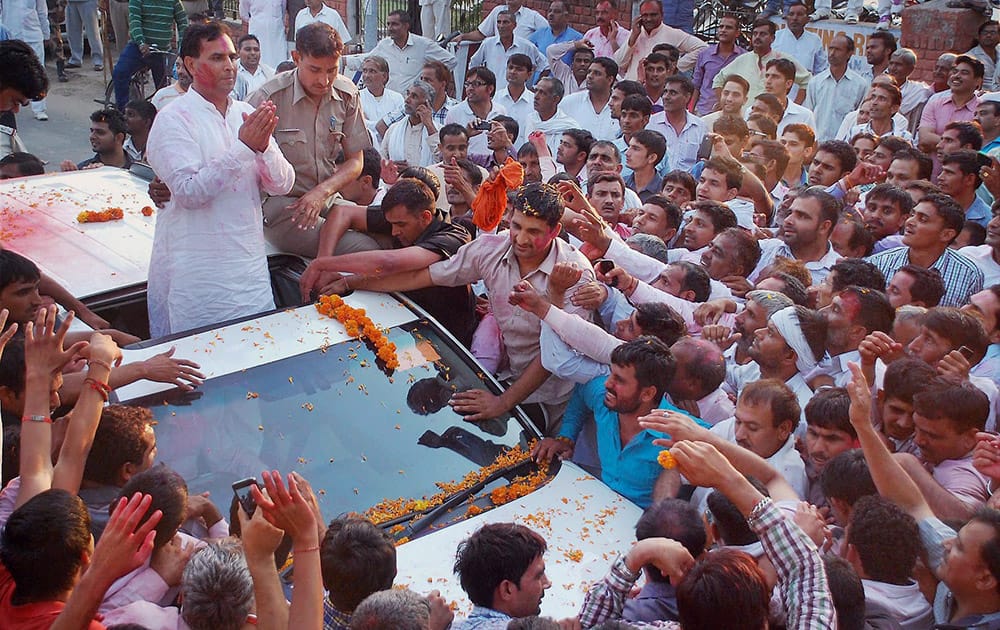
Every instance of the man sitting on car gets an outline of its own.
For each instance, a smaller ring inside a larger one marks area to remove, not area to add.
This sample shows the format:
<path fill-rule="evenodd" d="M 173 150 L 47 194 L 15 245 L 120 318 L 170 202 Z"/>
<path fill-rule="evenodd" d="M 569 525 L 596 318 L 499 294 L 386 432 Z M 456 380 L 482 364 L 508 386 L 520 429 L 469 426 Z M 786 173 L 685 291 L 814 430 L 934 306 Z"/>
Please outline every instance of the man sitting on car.
<path fill-rule="evenodd" d="M 511 377 L 515 380 L 500 397 L 482 389 L 457 392 L 450 402 L 455 411 L 471 422 L 499 417 L 521 402 L 538 402 L 547 412 L 546 434 L 554 434 L 572 389 L 572 383 L 551 376 L 542 365 L 539 346 L 540 320 L 509 303 L 509 297 L 516 284 L 526 280 L 540 293 L 546 292 L 553 267 L 560 262 L 573 263 L 585 270 L 576 286 L 580 286 L 595 279 L 589 261 L 578 251 L 558 237 L 564 206 L 559 194 L 552 186 L 530 183 L 516 192 L 509 233 L 482 234 L 475 240 L 459 249 L 455 256 L 423 268 L 387 275 L 384 269 L 377 268 L 365 275 L 342 277 L 336 272 L 324 272 L 317 284 L 341 292 L 353 289 L 384 291 L 407 291 L 434 286 L 459 286 L 482 280 L 486 286 L 492 312 L 503 335 L 510 367 L 499 375 L 504 378 Z M 590 314 L 583 307 L 567 304 L 566 311 L 586 317 Z"/>
<path fill-rule="evenodd" d="M 403 178 L 390 188 L 379 207 L 346 206 L 328 220 L 344 234 L 349 228 L 363 233 L 393 235 L 393 249 L 379 249 L 318 258 L 312 262 L 300 280 L 304 300 L 309 300 L 313 292 L 324 287 L 317 282 L 325 272 L 363 273 L 374 269 L 389 274 L 425 269 L 431 264 L 451 258 L 471 239 L 464 227 L 450 222 L 442 211 L 435 208 L 436 196 L 430 188 L 417 179 Z M 451 332 L 464 345 L 470 345 L 475 327 L 474 300 L 467 284 L 453 287 L 429 287 L 409 292 L 410 296 Z"/>

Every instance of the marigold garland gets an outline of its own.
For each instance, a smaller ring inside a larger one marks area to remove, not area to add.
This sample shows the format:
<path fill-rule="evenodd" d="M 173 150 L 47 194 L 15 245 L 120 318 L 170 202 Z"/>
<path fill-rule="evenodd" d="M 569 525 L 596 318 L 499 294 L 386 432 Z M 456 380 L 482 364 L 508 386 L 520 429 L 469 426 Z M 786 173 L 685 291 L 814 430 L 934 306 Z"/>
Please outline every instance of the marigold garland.
<path fill-rule="evenodd" d="M 113 207 L 100 211 L 86 211 L 80 212 L 77 216 L 78 223 L 87 223 L 106 222 L 114 220 L 121 220 L 124 215 L 123 210 L 117 207 Z"/>
<path fill-rule="evenodd" d="M 530 449 L 525 450 L 518 445 L 500 454 L 491 464 L 469 472 L 458 482 L 440 482 L 436 484 L 441 491 L 428 498 L 414 499 L 386 499 L 374 505 L 364 513 L 364 517 L 376 524 L 380 524 L 414 512 L 427 510 L 440 505 L 450 496 L 474 486 L 500 470 L 514 466 L 531 458 Z M 548 464 L 540 464 L 537 472 L 516 478 L 511 484 L 497 488 L 490 493 L 490 497 L 494 504 L 498 506 L 526 495 L 544 483 L 548 473 Z M 471 516 L 478 511 L 470 509 L 466 515 Z"/>
<path fill-rule="evenodd" d="M 343 324 L 348 335 L 357 338 L 364 338 L 370 341 L 376 348 L 376 355 L 390 370 L 398 368 L 400 364 L 398 358 L 395 344 L 389 341 L 383 333 L 366 314 L 364 309 L 359 309 L 349 306 L 338 295 L 323 295 L 316 304 L 317 311 L 326 316 L 336 319 Z"/>

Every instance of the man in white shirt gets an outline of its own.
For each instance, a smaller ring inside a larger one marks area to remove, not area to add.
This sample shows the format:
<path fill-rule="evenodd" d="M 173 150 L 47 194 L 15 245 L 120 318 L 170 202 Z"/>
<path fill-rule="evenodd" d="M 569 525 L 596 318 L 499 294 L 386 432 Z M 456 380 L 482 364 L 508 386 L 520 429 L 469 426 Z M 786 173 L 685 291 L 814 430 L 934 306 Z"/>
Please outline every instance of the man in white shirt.
<path fill-rule="evenodd" d="M 395 162 L 398 169 L 402 170 L 410 166 L 421 166 L 426 167 L 434 163 L 440 138 L 432 117 L 432 103 L 435 95 L 434 90 L 430 85 L 418 79 L 407 90 L 404 103 L 405 118 L 391 125 L 387 130 L 381 145 L 381 152 L 384 158 Z"/>
<path fill-rule="evenodd" d="M 358 71 L 367 55 L 377 55 L 385 59 L 389 64 L 391 72 L 387 87 L 401 93 L 420 76 L 424 64 L 431 60 L 441 61 L 450 69 L 454 69 L 456 62 L 453 54 L 430 39 L 410 33 L 410 17 L 406 11 L 393 11 L 388 16 L 386 24 L 389 36 L 383 39 L 366 55 L 350 55 L 345 58 L 345 68 L 350 71 Z"/>
<path fill-rule="evenodd" d="M 895 136 L 911 142 L 913 138 L 905 124 L 901 124 L 896 116 L 902 100 L 901 93 L 897 87 L 889 83 L 879 82 L 871 87 L 869 94 L 869 106 L 870 116 L 869 121 L 863 124 L 853 126 L 847 134 L 852 138 L 857 134 L 867 132 L 879 137 Z"/>
<path fill-rule="evenodd" d="M 560 107 L 564 113 L 578 122 L 582 129 L 586 129 L 598 140 L 613 140 L 619 136 L 621 131 L 618 121 L 612 118 L 610 102 L 612 88 L 618 73 L 618 66 L 611 58 L 599 57 L 592 62 L 587 76 L 587 90 L 569 95 L 562 100 Z"/>
<path fill-rule="evenodd" d="M 977 40 L 977 45 L 964 53 L 981 61 L 984 65 L 983 91 L 994 91 L 997 60 L 997 45 L 1000 41 L 1000 26 L 994 19 L 988 19 L 979 26 Z"/>
<path fill-rule="evenodd" d="M 236 55 L 227 26 L 216 22 L 189 26 L 179 53 L 194 81 L 189 91 L 157 116 L 150 134 L 147 150 L 149 162 L 173 195 L 158 215 L 150 263 L 148 302 L 151 335 L 157 337 L 274 308 L 265 250 L 260 191 L 281 196 L 291 191 L 296 176 L 291 165 L 282 155 L 272 135 L 278 124 L 273 103 L 264 102 L 256 109 L 228 98 L 235 82 L 235 64 L 217 62 Z"/>
<path fill-rule="evenodd" d="M 0 21 L 8 31 L 10 39 L 26 41 L 43 65 L 45 60 L 45 41 L 50 38 L 50 27 L 46 3 L 41 0 L 8 0 L 0 4 Z M 46 110 L 46 100 L 42 99 L 31 101 L 31 106 L 35 119 L 41 121 L 49 120 Z M 100 64 L 99 55 L 94 56 L 95 64 Z M 61 80 L 64 73 L 61 65 L 59 71 Z"/>
<path fill-rule="evenodd" d="M 762 379 L 775 379 L 787 385 L 794 393 L 802 411 L 814 393 L 804 378 L 817 366 L 825 351 L 826 320 L 820 313 L 801 306 L 792 306 L 773 313 L 765 327 L 757 330 L 748 351 L 751 361 L 744 365 L 728 364 L 726 384 L 728 391 L 741 393 L 749 383 Z M 805 426 L 798 428 L 804 434 Z"/>
<path fill-rule="evenodd" d="M 826 52 L 823 47 L 822 40 L 814 33 L 805 30 L 805 26 L 809 21 L 808 9 L 805 4 L 799 1 L 795 1 L 786 7 L 785 23 L 787 28 L 779 30 L 776 34 L 773 47 L 799 62 L 799 64 L 815 75 L 826 70 L 829 66 Z"/>
<path fill-rule="evenodd" d="M 497 34 L 497 18 L 502 11 L 510 11 L 514 16 L 516 24 L 514 35 L 528 40 L 535 31 L 549 26 L 547 20 L 538 12 L 530 8 L 523 6 L 523 0 L 512 0 L 505 4 L 500 4 L 495 6 L 477 28 L 460 36 L 457 41 L 481 42 L 487 38 Z"/>
<path fill-rule="evenodd" d="M 315 22 L 324 22 L 334 28 L 340 35 L 345 45 L 352 41 L 353 37 L 339 13 L 321 0 L 305 0 L 306 7 L 299 11 L 295 18 L 294 31 L 298 32 L 302 27 Z"/>
<path fill-rule="evenodd" d="M 687 111 L 686 107 L 694 92 L 694 86 L 690 79 L 682 75 L 668 77 L 662 100 L 664 111 L 652 115 L 647 128 L 661 133 L 666 138 L 670 163 L 670 170 L 681 170 L 689 172 L 697 162 L 698 149 L 707 132 L 707 128 L 700 118 Z"/>
<path fill-rule="evenodd" d="M 801 422 L 801 407 L 795 394 L 785 383 L 775 379 L 764 379 L 748 383 L 738 397 L 734 417 L 714 425 L 710 432 L 753 452 L 763 458 L 782 475 L 800 497 L 806 497 L 807 483 L 804 462 L 795 447 L 795 433 Z"/>
<path fill-rule="evenodd" d="M 778 135 L 780 136 L 788 124 L 804 124 L 812 128 L 816 126 L 813 112 L 789 99 L 789 93 L 795 83 L 796 68 L 794 62 L 789 59 L 776 58 L 770 60 L 766 63 L 764 77 L 764 87 L 765 93 L 771 94 L 778 98 L 783 107 L 784 112 L 778 126 Z"/>
<path fill-rule="evenodd" d="M 192 79 L 185 68 L 179 56 L 174 67 L 177 77 L 171 84 L 160 89 L 154 94 L 150 100 L 151 104 L 156 107 L 157 112 L 161 112 L 165 106 L 184 94 L 190 87 Z"/>
<path fill-rule="evenodd" d="M 841 203 L 826 191 L 810 188 L 798 195 L 791 205 L 791 210 L 782 225 L 780 238 L 760 240 L 762 255 L 755 271 L 748 277 L 752 283 L 756 281 L 761 271 L 772 263 L 778 255 L 802 261 L 812 276 L 814 285 L 823 281 L 832 266 L 840 257 L 830 244 L 829 237 L 837 221 Z"/>
<path fill-rule="evenodd" d="M 502 11 L 498 14 L 496 22 L 497 35 L 486 38 L 472 57 L 469 62 L 470 67 L 484 66 L 492 71 L 496 77 L 497 91 L 502 91 L 506 86 L 506 77 L 507 59 L 514 54 L 524 54 L 530 58 L 536 70 L 541 71 L 547 68 L 548 62 L 536 46 L 526 39 L 515 35 L 516 17 L 509 11 Z"/>
<path fill-rule="evenodd" d="M 468 154 L 483 154 L 490 153 L 487 143 L 487 137 L 484 132 L 488 127 L 481 129 L 476 126 L 499 115 L 507 113 L 505 109 L 493 101 L 496 91 L 496 78 L 493 72 L 482 66 L 470 68 L 464 84 L 466 99 L 451 109 L 445 119 L 446 124 L 456 123 L 465 126 L 469 134 Z"/>
<path fill-rule="evenodd" d="M 919 555 L 924 551 L 920 541 L 920 531 L 916 520 L 889 499 L 877 495 L 861 496 L 853 506 L 847 531 L 845 556 L 862 580 L 866 602 L 881 604 L 899 623 L 899 627 L 905 629 L 929 628 L 934 626 L 933 610 L 913 577 Z"/>
<path fill-rule="evenodd" d="M 363 62 L 361 68 L 364 87 L 359 93 L 366 126 L 371 134 L 373 140 L 377 145 L 381 142 L 382 134 L 378 133 L 377 125 L 386 115 L 404 107 L 404 99 L 403 95 L 386 87 L 390 74 L 388 62 L 383 58 L 377 55 L 370 55 Z"/>
<path fill-rule="evenodd" d="M 236 100 L 245 100 L 248 95 L 255 91 L 274 76 L 274 69 L 261 62 L 260 44 L 258 38 L 252 34 L 246 34 L 239 38 L 237 43 L 239 58 L 237 65 L 237 79 L 232 95 Z"/>
<path fill-rule="evenodd" d="M 890 57 L 887 72 L 895 79 L 902 96 L 899 112 L 909 120 L 909 128 L 912 134 L 916 131 L 922 106 L 933 92 L 926 83 L 908 79 L 914 71 L 917 58 L 913 50 L 906 48 L 898 48 Z"/>
<path fill-rule="evenodd" d="M 855 51 L 854 39 L 840 33 L 831 39 L 827 47 L 829 67 L 815 76 L 810 80 L 808 93 L 804 103 L 805 107 L 813 112 L 815 119 L 816 140 L 820 142 L 835 138 L 844 117 L 859 106 L 867 93 L 868 83 L 862 76 L 847 66 Z"/>
<path fill-rule="evenodd" d="M 975 262 L 984 275 L 983 287 L 990 287 L 996 284 L 1000 284 L 1000 213 L 995 212 L 987 225 L 987 232 L 985 245 L 962 247 L 959 252 Z"/>
<path fill-rule="evenodd" d="M 519 131 L 517 137 L 511 139 L 513 146 L 518 147 L 527 141 L 526 127 L 529 119 L 534 110 L 532 93 L 526 88 L 526 83 L 532 75 L 534 67 L 531 60 L 527 55 L 516 53 L 507 58 L 506 71 L 507 86 L 503 89 L 499 90 L 494 99 L 498 105 L 506 110 L 506 114 L 517 122 Z"/>
<path fill-rule="evenodd" d="M 564 132 L 570 129 L 576 129 L 580 128 L 578 123 L 557 108 L 564 96 L 562 82 L 552 77 L 547 77 L 540 80 L 536 86 L 533 102 L 535 111 L 529 116 L 525 137 L 529 137 L 533 131 L 541 131 L 544 135 L 551 155 L 556 155 Z"/>

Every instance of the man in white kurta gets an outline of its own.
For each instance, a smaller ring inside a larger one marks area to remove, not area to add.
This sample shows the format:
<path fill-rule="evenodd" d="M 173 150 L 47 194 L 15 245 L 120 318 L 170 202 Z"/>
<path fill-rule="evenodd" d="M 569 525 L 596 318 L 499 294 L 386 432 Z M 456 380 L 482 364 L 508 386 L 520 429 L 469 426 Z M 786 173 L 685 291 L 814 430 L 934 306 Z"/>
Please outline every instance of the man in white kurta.
<path fill-rule="evenodd" d="M 274 308 L 265 249 L 260 190 L 273 195 L 285 195 L 293 186 L 295 173 L 270 134 L 277 122 L 273 104 L 265 102 L 257 109 L 228 97 L 236 78 L 235 62 L 230 69 L 217 61 L 218 56 L 236 52 L 227 33 L 219 34 L 215 24 L 192 26 L 185 36 L 200 46 L 198 57 L 181 53 L 194 82 L 189 90 L 156 117 L 147 142 L 147 160 L 171 192 L 171 200 L 157 213 L 148 283 L 148 302 L 151 336 L 156 337 L 248 315 Z"/>

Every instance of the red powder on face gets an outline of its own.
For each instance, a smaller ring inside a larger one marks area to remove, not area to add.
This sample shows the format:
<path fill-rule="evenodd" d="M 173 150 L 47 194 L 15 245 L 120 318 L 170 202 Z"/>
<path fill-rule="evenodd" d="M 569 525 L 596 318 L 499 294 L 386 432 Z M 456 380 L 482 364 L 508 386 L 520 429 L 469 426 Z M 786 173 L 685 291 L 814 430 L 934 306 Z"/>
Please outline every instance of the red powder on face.
<path fill-rule="evenodd" d="M 853 322 L 859 314 L 861 307 L 860 301 L 856 294 L 852 292 L 844 292 L 839 296 L 844 314 L 847 318 Z"/>

